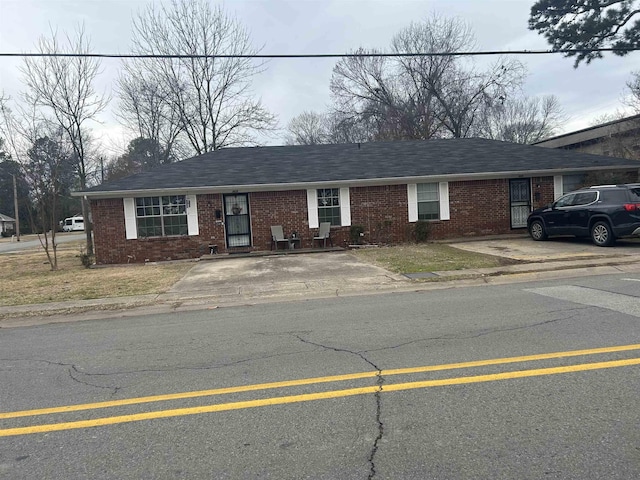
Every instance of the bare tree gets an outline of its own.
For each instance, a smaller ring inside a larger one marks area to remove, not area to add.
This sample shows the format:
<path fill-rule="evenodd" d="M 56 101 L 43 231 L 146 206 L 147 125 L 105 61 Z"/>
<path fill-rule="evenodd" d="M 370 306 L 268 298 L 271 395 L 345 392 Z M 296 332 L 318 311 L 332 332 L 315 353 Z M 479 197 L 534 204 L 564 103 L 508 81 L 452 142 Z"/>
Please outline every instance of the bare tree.
<path fill-rule="evenodd" d="M 635 111 L 635 113 L 640 114 L 640 71 L 635 71 L 637 72 L 632 72 L 632 76 L 630 80 L 626 83 L 626 95 L 623 101 Z"/>
<path fill-rule="evenodd" d="M 288 131 L 285 137 L 285 144 L 292 145 L 331 144 L 344 143 L 357 143 L 371 141 L 380 137 L 372 120 L 366 121 L 348 116 L 338 111 L 330 111 L 325 113 L 305 112 L 293 118 L 288 125 Z"/>
<path fill-rule="evenodd" d="M 285 145 L 311 145 L 329 143 L 328 119 L 326 115 L 321 114 L 311 111 L 305 111 L 290 120 L 287 126 L 287 134 L 285 141 Z"/>
<path fill-rule="evenodd" d="M 481 137 L 523 144 L 530 144 L 544 139 L 554 135 L 566 118 L 556 96 L 546 96 L 542 98 L 522 98 L 508 99 L 503 103 L 486 110 L 479 127 L 478 133 Z"/>
<path fill-rule="evenodd" d="M 475 133 L 474 128 L 486 107 L 505 100 L 523 82 L 524 68 L 520 62 L 502 59 L 487 69 L 479 69 L 471 60 L 449 55 L 416 55 L 396 58 L 358 56 L 344 58 L 335 66 L 331 82 L 331 88 L 337 111 L 347 117 L 374 125 L 376 139 L 424 139 L 443 136 L 463 137 Z M 434 15 L 419 23 L 413 23 L 395 36 L 392 42 L 392 52 L 397 53 L 442 53 L 473 49 L 473 37 L 468 26 L 459 20 Z M 354 53 L 378 53 L 359 50 Z"/>
<path fill-rule="evenodd" d="M 154 163 L 159 164 L 170 163 L 178 158 L 186 157 L 189 153 L 181 144 L 178 139 L 181 130 L 179 113 L 170 99 L 170 93 L 165 88 L 164 84 L 156 81 L 147 74 L 151 67 L 142 63 L 126 62 L 122 72 L 117 81 L 117 91 L 119 99 L 117 115 L 125 126 L 135 132 L 135 137 L 149 139 L 160 147 L 155 154 Z"/>
<path fill-rule="evenodd" d="M 430 88 L 436 100 L 435 116 L 446 128 L 451 136 L 458 138 L 477 135 L 476 127 L 486 110 L 503 103 L 513 95 L 524 79 L 524 68 L 518 61 L 498 61 L 486 71 L 480 72 L 475 69 L 453 68 L 435 81 Z"/>
<path fill-rule="evenodd" d="M 624 119 L 628 115 L 622 110 L 617 109 L 613 112 L 610 112 L 602 114 L 592 118 L 589 122 L 589 126 L 592 127 L 600 126 L 611 122 L 616 122 Z"/>
<path fill-rule="evenodd" d="M 375 129 L 371 122 L 363 122 L 353 117 L 333 110 L 326 115 L 326 119 L 328 134 L 327 143 L 358 143 L 371 141 L 375 139 Z"/>
<path fill-rule="evenodd" d="M 57 125 L 63 130 L 70 145 L 75 159 L 80 189 L 84 190 L 87 186 L 90 175 L 89 140 L 88 124 L 106 107 L 107 99 L 95 91 L 94 82 L 99 73 L 100 62 L 97 58 L 81 57 L 63 57 L 47 56 L 38 58 L 26 58 L 22 68 L 26 90 L 24 97 L 29 103 L 46 109 L 53 117 Z M 64 50 L 80 54 L 90 53 L 90 41 L 84 30 L 84 26 L 79 26 L 74 37 L 65 34 L 61 40 L 56 30 L 52 32 L 50 38 L 41 37 L 38 44 L 38 51 L 45 54 L 60 53 Z M 92 228 L 90 220 L 90 206 L 84 198 L 82 204 L 82 212 L 85 220 L 86 248 L 87 255 L 93 255 Z"/>
<path fill-rule="evenodd" d="M 63 130 L 52 122 L 40 116 L 36 105 L 18 106 L 15 113 L 10 109 L 6 98 L 0 98 L 0 131 L 6 139 L 7 150 L 18 164 L 22 179 L 28 187 L 28 195 L 23 200 L 26 204 L 32 231 L 36 232 L 52 270 L 57 270 L 57 246 L 55 237 L 59 210 L 58 201 L 70 182 L 70 177 L 75 175 L 75 167 L 72 153 Z"/>
<path fill-rule="evenodd" d="M 64 178 L 75 175 L 71 151 L 67 149 L 68 143 L 63 139 L 64 133 L 59 129 L 56 135 L 37 138 L 27 152 L 27 161 L 23 166 L 24 177 L 30 188 L 30 193 L 34 208 L 34 215 L 32 215 L 32 224 L 38 233 L 42 229 L 44 240 L 39 236 L 52 270 L 57 270 L 57 244 L 55 239 L 59 209 L 58 201 L 64 190 L 64 185 L 69 182 Z M 48 242 L 47 231 L 51 236 L 51 243 Z"/>
<path fill-rule="evenodd" d="M 453 92 L 444 92 L 447 82 L 458 82 L 457 89 L 463 88 L 464 78 L 454 79 L 456 75 L 462 78 L 461 59 L 451 56 L 429 56 L 401 57 L 398 61 L 400 67 L 399 74 L 403 80 L 405 90 L 409 98 L 408 102 L 414 113 L 415 123 L 424 135 L 412 135 L 413 138 L 429 138 L 442 135 L 443 130 L 450 130 L 454 136 L 462 136 L 457 126 L 460 122 L 454 113 L 455 103 L 462 104 L 461 99 L 447 97 Z M 394 53 L 422 52 L 427 53 L 442 53 L 474 49 L 475 44 L 473 33 L 467 24 L 457 19 L 448 18 L 435 14 L 420 22 L 414 22 L 394 36 L 392 40 L 392 49 Z"/>
<path fill-rule="evenodd" d="M 354 52 L 363 56 L 346 57 L 340 60 L 334 68 L 330 86 L 335 106 L 335 111 L 338 116 L 370 129 L 370 137 L 379 140 L 393 140 L 411 138 L 429 138 L 432 132 L 428 131 L 421 134 L 415 107 L 412 101 L 411 93 L 405 90 L 398 68 L 398 63 L 386 57 L 373 57 L 365 55 L 381 53 L 380 51 L 359 49 Z"/>
<path fill-rule="evenodd" d="M 172 0 L 167 4 L 151 4 L 134 19 L 134 51 L 139 54 L 172 55 L 191 55 L 187 58 L 162 58 L 145 64 L 145 77 L 159 88 L 163 95 L 167 95 L 168 109 L 175 109 L 178 115 L 180 130 L 197 155 L 228 146 L 245 145 L 253 141 L 253 133 L 272 129 L 276 120 L 262 105 L 260 101 L 254 99 L 250 89 L 251 79 L 262 71 L 263 66 L 250 58 L 229 57 L 225 55 L 252 55 L 258 52 L 251 46 L 248 32 L 234 19 L 225 14 L 221 7 L 213 7 L 204 0 Z"/>

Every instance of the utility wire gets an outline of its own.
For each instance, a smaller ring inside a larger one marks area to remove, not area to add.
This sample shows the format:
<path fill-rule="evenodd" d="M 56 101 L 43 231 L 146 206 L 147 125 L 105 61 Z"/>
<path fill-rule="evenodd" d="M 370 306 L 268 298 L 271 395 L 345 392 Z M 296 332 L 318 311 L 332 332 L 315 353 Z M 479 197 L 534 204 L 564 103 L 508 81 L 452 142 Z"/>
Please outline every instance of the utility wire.
<path fill-rule="evenodd" d="M 552 54 L 610 52 L 631 52 L 640 50 L 640 46 L 636 47 L 610 48 L 559 49 L 555 50 L 514 50 L 443 52 L 384 53 L 350 53 L 340 54 L 336 53 L 316 54 L 194 54 L 134 54 L 88 53 L 32 53 L 0 52 L 0 57 L 62 57 L 95 58 L 148 59 L 201 59 L 210 58 L 229 59 L 233 58 L 242 59 L 288 59 L 311 58 L 330 58 L 399 57 L 433 57 L 456 56 L 480 56 L 503 55 L 545 55 Z"/>

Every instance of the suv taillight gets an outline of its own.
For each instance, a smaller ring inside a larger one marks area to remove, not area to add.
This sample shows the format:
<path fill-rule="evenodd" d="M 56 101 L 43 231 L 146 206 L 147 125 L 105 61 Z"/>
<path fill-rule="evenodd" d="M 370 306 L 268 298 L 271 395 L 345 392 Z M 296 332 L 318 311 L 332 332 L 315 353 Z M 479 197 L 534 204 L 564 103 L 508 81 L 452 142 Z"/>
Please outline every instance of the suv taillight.
<path fill-rule="evenodd" d="M 636 204 L 633 203 L 629 204 L 624 204 L 624 207 L 626 211 L 633 211 L 640 210 L 640 203 Z"/>

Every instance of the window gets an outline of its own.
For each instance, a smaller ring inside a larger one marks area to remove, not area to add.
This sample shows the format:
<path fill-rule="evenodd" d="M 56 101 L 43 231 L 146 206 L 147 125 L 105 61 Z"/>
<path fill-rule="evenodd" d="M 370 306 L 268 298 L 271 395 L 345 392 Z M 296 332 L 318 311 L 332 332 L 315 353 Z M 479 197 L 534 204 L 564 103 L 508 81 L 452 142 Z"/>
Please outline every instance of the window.
<path fill-rule="evenodd" d="M 576 194 L 572 204 L 574 206 L 579 206 L 591 204 L 597 200 L 598 193 L 595 190 L 590 192 L 584 192 Z"/>
<path fill-rule="evenodd" d="M 435 220 L 439 219 L 439 214 L 440 210 L 438 184 L 436 183 L 430 183 L 426 184 L 417 184 L 417 196 L 418 220 Z"/>
<path fill-rule="evenodd" d="M 135 199 L 137 231 L 139 237 L 171 236 L 184 235 L 188 235 L 188 229 L 186 205 L 186 197 L 183 195 L 172 195 L 174 196 L 150 197 L 140 197 Z"/>
<path fill-rule="evenodd" d="M 556 204 L 555 202 L 555 207 L 565 207 L 570 206 L 572 205 L 574 200 L 575 194 L 569 194 L 564 196 L 557 200 Z"/>
<path fill-rule="evenodd" d="M 590 204 L 596 201 L 598 196 L 598 191 L 588 191 L 590 192 L 571 193 L 564 196 L 557 200 L 555 207 L 562 207 L 581 206 Z"/>
<path fill-rule="evenodd" d="M 563 194 L 571 192 L 577 190 L 584 185 L 585 178 L 585 174 L 573 174 L 571 175 L 562 175 L 562 192 Z"/>
<path fill-rule="evenodd" d="M 332 225 L 339 226 L 341 225 L 341 220 L 340 197 L 338 188 L 331 188 L 327 189 L 317 189 L 318 209 L 318 219 L 319 223 L 328 222 Z"/>

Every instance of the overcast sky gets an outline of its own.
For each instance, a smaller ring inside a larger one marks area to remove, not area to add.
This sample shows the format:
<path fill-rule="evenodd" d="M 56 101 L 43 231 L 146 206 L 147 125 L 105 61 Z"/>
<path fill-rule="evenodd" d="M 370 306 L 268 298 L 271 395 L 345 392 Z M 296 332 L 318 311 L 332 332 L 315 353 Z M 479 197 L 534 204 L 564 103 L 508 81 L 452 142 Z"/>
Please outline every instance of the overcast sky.
<path fill-rule="evenodd" d="M 263 54 L 344 53 L 360 47 L 387 49 L 394 34 L 411 23 L 434 13 L 462 19 L 469 24 L 475 33 L 478 50 L 549 49 L 544 39 L 527 28 L 529 10 L 534 0 L 234 0 L 223 3 L 225 10 L 238 18 L 249 31 L 256 47 L 262 47 Z M 80 21 L 84 23 L 95 53 L 129 53 L 132 16 L 150 1 L 144 0 L 0 0 L 0 52 L 33 52 L 38 38 L 49 33 L 51 28 L 72 32 Z M 574 70 L 573 60 L 556 55 L 518 57 L 527 66 L 529 72 L 524 91 L 529 96 L 555 94 L 569 117 L 564 132 L 587 127 L 593 118 L 622 108 L 621 95 L 631 72 L 640 70 L 640 52 L 623 57 L 610 55 Z M 283 59 L 270 61 L 267 70 L 254 80 L 254 89 L 269 110 L 278 116 L 280 128 L 284 128 L 290 119 L 304 110 L 324 111 L 330 102 L 329 82 L 336 59 Z M 106 147 L 114 153 L 129 141 L 114 116 L 108 113 L 103 116 L 101 125 L 94 126 Z M 21 88 L 19 66 L 22 60 L 0 58 L 0 89 L 15 98 Z M 110 93 L 120 65 L 118 60 L 104 60 L 98 88 Z M 269 144 L 281 144 L 283 135 L 277 135 Z"/>

